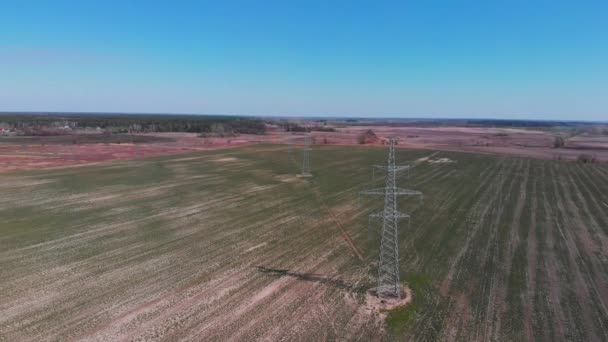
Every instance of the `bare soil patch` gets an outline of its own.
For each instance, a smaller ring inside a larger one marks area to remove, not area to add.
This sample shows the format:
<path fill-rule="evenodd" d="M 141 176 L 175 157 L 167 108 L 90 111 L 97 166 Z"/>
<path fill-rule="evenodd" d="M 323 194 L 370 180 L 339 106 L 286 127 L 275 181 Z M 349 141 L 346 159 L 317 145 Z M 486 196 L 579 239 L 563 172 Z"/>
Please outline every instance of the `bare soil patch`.
<path fill-rule="evenodd" d="M 83 143 L 75 144 L 71 141 L 66 141 L 64 137 L 48 137 L 48 141 L 43 137 L 36 137 L 36 139 L 16 140 L 7 140 L 0 144 L 0 172 L 8 172 L 12 171 L 89 164 L 119 160 L 124 160 L 166 155 L 230 148 L 254 144 L 260 142 L 260 137 L 253 135 L 242 135 L 238 139 L 230 138 L 223 138 L 203 139 L 192 133 L 156 133 L 143 136 L 135 135 L 136 143 L 100 143 L 94 140 Z M 224 162 L 232 161 L 229 157 L 222 160 Z M 182 160 L 176 158 L 176 162 Z"/>
<path fill-rule="evenodd" d="M 382 298 L 377 296 L 374 289 L 371 289 L 366 292 L 366 307 L 372 310 L 381 314 L 385 317 L 388 311 L 404 306 L 408 304 L 412 301 L 413 297 L 413 293 L 411 289 L 406 286 L 402 286 L 401 291 L 400 298 L 392 297 Z"/>
<path fill-rule="evenodd" d="M 224 158 L 214 159 L 211 161 L 223 163 L 229 162 L 233 162 L 238 160 L 237 158 L 233 157 L 226 157 Z"/>
<path fill-rule="evenodd" d="M 591 153 L 601 161 L 608 161 L 608 137 L 580 135 L 567 139 L 565 148 L 552 148 L 555 134 L 549 131 L 503 128 L 481 127 L 400 127 L 376 126 L 350 126 L 342 128 L 338 128 L 336 132 L 320 132 L 316 131 L 312 133 L 317 143 L 327 141 L 331 144 L 346 145 L 359 145 L 358 137 L 365 134 L 370 128 L 379 139 L 366 141 L 366 145 L 384 145 L 390 136 L 399 139 L 399 147 L 413 149 L 425 149 L 492 154 L 500 154 L 541 159 L 575 160 L 582 153 Z"/>
<path fill-rule="evenodd" d="M 433 164 L 450 163 L 456 162 L 454 160 L 447 158 L 443 157 L 445 158 L 441 158 L 431 159 L 426 162 Z"/>
<path fill-rule="evenodd" d="M 544 159 L 576 160 L 583 153 L 595 156 L 598 161 L 608 161 L 608 137 L 581 135 L 567 139 L 565 148 L 553 148 L 554 134 L 548 131 L 484 127 L 398 127 L 376 126 L 348 126 L 333 132 L 312 131 L 314 144 L 355 145 L 361 146 L 357 138 L 363 135 L 368 135 L 369 130 L 373 131 L 375 139 L 365 139 L 365 146 L 383 146 L 389 137 L 399 138 L 399 148 L 440 150 L 490 154 L 499 154 Z M 234 138 L 200 138 L 194 133 L 157 133 L 111 138 L 116 141 L 100 142 L 94 139 L 89 139 L 76 143 L 64 137 L 36 137 L 32 139 L 15 140 L 5 139 L 0 144 L 0 172 L 88 164 L 118 160 L 135 159 L 139 158 L 227 148 L 262 143 L 284 144 L 290 142 L 299 146 L 304 142 L 304 133 L 288 133 L 272 129 L 265 135 L 244 135 Z M 127 139 L 134 139 L 135 143 L 130 143 Z"/>

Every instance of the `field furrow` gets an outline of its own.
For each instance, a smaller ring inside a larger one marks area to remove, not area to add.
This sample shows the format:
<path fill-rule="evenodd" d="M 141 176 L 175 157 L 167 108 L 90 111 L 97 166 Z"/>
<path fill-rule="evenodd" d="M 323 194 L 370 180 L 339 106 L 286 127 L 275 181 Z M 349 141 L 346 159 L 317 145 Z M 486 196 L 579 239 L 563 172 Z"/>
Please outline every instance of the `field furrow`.
<path fill-rule="evenodd" d="M 376 312 L 366 300 L 368 289 L 374 285 L 381 224 L 377 222 L 368 233 L 368 214 L 382 210 L 382 196 L 358 200 L 361 189 L 384 187 L 382 173 L 372 179 L 372 165 L 385 163 L 386 148 L 313 146 L 311 179 L 298 178 L 301 154 L 297 146 L 291 158 L 282 145 L 261 145 L 77 167 L 0 174 L 0 212 L 0 340 L 85 340 L 104 341 L 127 340 L 248 340 L 347 340 L 352 341 L 411 340 L 459 340 L 598 341 L 608 339 L 608 196 L 608 174 L 604 166 L 447 152 L 397 150 L 398 164 L 410 161 L 414 168 L 398 177 L 398 186 L 423 191 L 423 201 L 399 198 L 400 211 L 412 214 L 411 225 L 404 221 L 399 224 L 401 278 L 415 293 L 410 305 L 387 313 Z M 431 162 L 436 158 L 446 158 L 449 162 Z"/>

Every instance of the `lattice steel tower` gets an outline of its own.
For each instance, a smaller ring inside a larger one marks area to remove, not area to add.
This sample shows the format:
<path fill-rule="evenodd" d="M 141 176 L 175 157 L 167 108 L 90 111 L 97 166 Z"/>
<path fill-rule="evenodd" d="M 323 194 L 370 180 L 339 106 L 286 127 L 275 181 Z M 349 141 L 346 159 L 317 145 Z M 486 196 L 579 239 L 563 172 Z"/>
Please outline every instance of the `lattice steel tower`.
<path fill-rule="evenodd" d="M 293 143 L 292 139 L 290 125 L 288 121 L 287 126 L 286 135 L 284 141 L 285 139 L 285 142 L 288 146 L 288 154 L 290 158 L 293 157 Z"/>
<path fill-rule="evenodd" d="M 310 145 L 310 138 L 309 134 L 306 134 L 304 139 L 303 156 L 302 171 L 301 176 L 306 177 L 310 177 L 312 176 L 311 172 L 310 155 L 311 148 Z"/>
<path fill-rule="evenodd" d="M 372 195 L 384 195 L 384 208 L 382 212 L 370 215 L 370 218 L 381 218 L 383 222 L 379 255 L 376 292 L 379 297 L 400 297 L 399 261 L 398 244 L 398 223 L 400 218 L 407 218 L 409 223 L 409 215 L 398 211 L 397 196 L 401 195 L 422 197 L 422 193 L 418 191 L 399 188 L 396 185 L 396 178 L 397 172 L 404 170 L 408 170 L 410 166 L 395 166 L 395 147 L 396 141 L 391 138 L 387 166 L 374 166 L 387 171 L 386 184 L 384 188 L 373 189 L 362 191 L 361 194 Z"/>

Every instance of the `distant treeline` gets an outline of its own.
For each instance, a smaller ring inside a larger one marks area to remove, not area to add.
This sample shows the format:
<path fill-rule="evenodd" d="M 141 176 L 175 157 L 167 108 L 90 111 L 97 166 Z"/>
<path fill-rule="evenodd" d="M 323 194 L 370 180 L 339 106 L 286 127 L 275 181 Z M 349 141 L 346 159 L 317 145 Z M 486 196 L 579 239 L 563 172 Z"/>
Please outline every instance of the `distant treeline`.
<path fill-rule="evenodd" d="M 357 126 L 366 126 L 371 125 L 382 126 L 405 127 L 427 127 L 450 126 L 466 126 L 473 127 L 477 126 L 486 127 L 518 127 L 522 128 L 529 127 L 577 127 L 595 125 L 599 123 L 568 121 L 554 121 L 532 120 L 515 120 L 493 119 L 397 119 L 346 119 L 342 121 L 350 125 Z M 341 121 L 335 121 L 339 123 Z"/>
<path fill-rule="evenodd" d="M 126 115 L 108 114 L 0 114 L 0 125 L 12 129 L 18 130 L 27 135 L 37 135 L 32 133 L 46 131 L 47 133 L 50 129 L 65 130 L 88 129 L 100 129 L 117 133 L 123 133 L 132 132 L 136 133 L 157 132 L 175 132 L 210 133 L 217 129 L 221 126 L 224 131 L 239 134 L 264 134 L 266 129 L 264 121 L 259 119 L 253 118 L 225 116 L 168 115 L 130 114 Z"/>
<path fill-rule="evenodd" d="M 503 120 L 481 119 L 477 119 L 473 120 L 465 120 L 469 126 L 498 127 L 543 127 L 572 127 L 587 126 L 591 124 L 587 122 L 563 121 L 554 121 L 532 120 Z"/>
<path fill-rule="evenodd" d="M 327 120 L 310 120 L 309 125 L 303 126 L 299 124 L 294 122 L 290 122 L 286 120 L 280 120 L 278 121 L 272 122 L 286 131 L 293 132 L 308 132 L 312 131 L 331 132 L 335 132 L 336 129 L 327 125 Z"/>

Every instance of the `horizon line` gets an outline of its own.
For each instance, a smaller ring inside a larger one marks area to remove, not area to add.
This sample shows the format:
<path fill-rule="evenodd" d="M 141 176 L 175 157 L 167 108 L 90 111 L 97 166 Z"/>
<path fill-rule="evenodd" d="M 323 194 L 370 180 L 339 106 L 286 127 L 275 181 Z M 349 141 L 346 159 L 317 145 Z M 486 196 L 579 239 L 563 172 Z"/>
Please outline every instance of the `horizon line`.
<path fill-rule="evenodd" d="M 477 121 L 481 120 L 502 121 L 512 121 L 527 122 L 531 121 L 546 122 L 592 123 L 599 123 L 606 124 L 608 121 L 577 119 L 579 120 L 569 119 L 539 119 L 501 118 L 481 117 L 477 118 L 467 117 L 447 117 L 435 116 L 427 117 L 405 116 L 379 116 L 375 117 L 367 116 L 355 116 L 325 115 L 311 115 L 267 114 L 263 115 L 249 114 L 222 114 L 200 113 L 178 113 L 156 112 L 107 112 L 85 111 L 0 111 L 0 115 L 12 114 L 23 115 L 32 114 L 55 115 L 76 115 L 80 114 L 87 115 L 97 115 L 101 114 L 112 115 L 152 115 L 197 116 L 207 116 L 242 117 L 265 118 L 282 118 L 305 119 L 355 119 L 378 120 L 440 120 L 453 121 L 464 120 Z"/>

